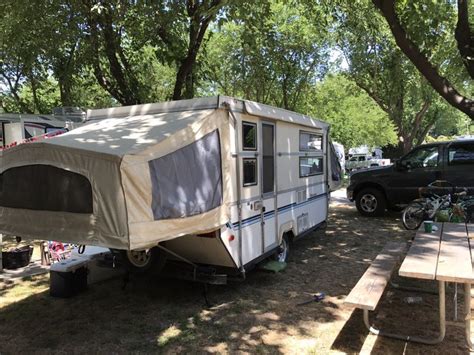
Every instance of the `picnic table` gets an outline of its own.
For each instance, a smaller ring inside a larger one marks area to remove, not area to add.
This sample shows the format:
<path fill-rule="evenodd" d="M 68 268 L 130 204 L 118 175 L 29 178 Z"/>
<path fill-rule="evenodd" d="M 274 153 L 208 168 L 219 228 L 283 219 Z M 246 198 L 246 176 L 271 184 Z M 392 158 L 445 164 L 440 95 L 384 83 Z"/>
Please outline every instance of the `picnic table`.
<path fill-rule="evenodd" d="M 435 223 L 437 230 L 427 234 L 422 228 L 417 233 L 399 269 L 400 276 L 416 279 L 437 281 L 439 290 L 439 335 L 435 338 L 396 334 L 377 329 L 370 324 L 369 317 L 369 312 L 375 310 L 390 280 L 392 273 L 396 268 L 405 250 L 403 244 L 395 242 L 389 242 L 373 262 L 346 298 L 345 303 L 363 310 L 364 322 L 371 333 L 401 340 L 433 345 L 441 342 L 445 336 L 447 323 L 452 323 L 446 321 L 446 298 L 445 294 L 446 282 L 464 285 L 464 322 L 467 347 L 472 351 L 471 332 L 471 285 L 474 281 L 473 264 L 474 254 L 474 246 L 471 251 L 471 238 L 474 243 L 474 224 Z M 424 291 L 423 289 L 410 287 L 411 290 Z M 455 301 L 455 312 L 457 309 L 457 291 Z M 393 287 L 404 288 L 392 283 Z"/>
<path fill-rule="evenodd" d="M 474 240 L 474 224 L 436 223 L 437 231 L 426 234 L 422 228 L 417 232 L 412 244 L 399 270 L 399 276 L 425 280 L 438 280 L 439 294 L 439 318 L 440 332 L 438 337 L 434 339 L 427 339 L 411 337 L 411 341 L 435 344 L 441 342 L 444 338 L 446 327 L 445 302 L 445 282 L 450 282 L 464 285 L 464 316 L 466 340 L 468 347 L 472 350 L 471 333 L 471 285 L 474 281 L 473 264 L 472 264 L 474 248 L 471 250 L 470 236 Z"/>

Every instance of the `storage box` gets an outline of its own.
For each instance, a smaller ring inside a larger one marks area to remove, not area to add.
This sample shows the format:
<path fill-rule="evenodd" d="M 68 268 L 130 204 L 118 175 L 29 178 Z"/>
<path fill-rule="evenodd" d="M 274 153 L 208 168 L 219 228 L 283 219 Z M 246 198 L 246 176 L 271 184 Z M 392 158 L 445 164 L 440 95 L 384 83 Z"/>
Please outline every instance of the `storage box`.
<path fill-rule="evenodd" d="M 54 297 L 69 298 L 87 289 L 87 276 L 88 272 L 87 265 L 87 261 L 79 259 L 70 259 L 63 262 L 53 264 L 50 269 L 50 295 Z"/>
<path fill-rule="evenodd" d="M 30 262 L 33 251 L 33 247 L 29 246 L 21 246 L 23 247 L 15 248 L 10 251 L 2 251 L 2 257 L 0 261 L 2 261 L 3 268 L 8 269 L 15 269 L 27 266 Z"/>

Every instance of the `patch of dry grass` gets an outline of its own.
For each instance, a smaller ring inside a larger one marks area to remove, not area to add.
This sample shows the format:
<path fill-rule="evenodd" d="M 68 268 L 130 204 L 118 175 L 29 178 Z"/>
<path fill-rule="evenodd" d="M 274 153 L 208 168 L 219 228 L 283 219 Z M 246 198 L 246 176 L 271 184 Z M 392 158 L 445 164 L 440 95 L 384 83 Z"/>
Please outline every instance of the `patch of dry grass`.
<path fill-rule="evenodd" d="M 150 277 L 134 277 L 124 291 L 121 280 L 114 280 L 93 286 L 86 292 L 71 299 L 55 299 L 48 295 L 48 275 L 35 277 L 7 290 L 0 291 L 0 353 L 24 353 L 39 352 L 56 353 L 73 351 L 80 353 L 204 353 L 277 353 L 300 354 L 355 353 L 368 349 L 374 353 L 427 353 L 465 352 L 461 328 L 449 327 L 446 342 L 436 347 L 409 344 L 405 350 L 405 343 L 370 336 L 363 325 L 361 313 L 344 306 L 343 300 L 388 240 L 408 240 L 413 234 L 400 228 L 401 224 L 396 215 L 375 219 L 365 218 L 357 214 L 353 206 L 341 204 L 331 209 L 328 227 L 296 242 L 292 247 L 290 259 L 286 271 L 275 274 L 252 270 L 244 282 L 211 287 L 209 294 L 213 307 L 206 308 L 202 293 L 202 286 L 188 282 Z M 374 321 L 395 330 L 419 331 L 421 327 L 436 331 L 436 296 L 423 296 L 423 304 L 416 307 L 406 305 L 403 300 L 407 293 L 389 290 Z M 323 292 L 327 295 L 323 302 L 295 306 L 317 292 Z"/>

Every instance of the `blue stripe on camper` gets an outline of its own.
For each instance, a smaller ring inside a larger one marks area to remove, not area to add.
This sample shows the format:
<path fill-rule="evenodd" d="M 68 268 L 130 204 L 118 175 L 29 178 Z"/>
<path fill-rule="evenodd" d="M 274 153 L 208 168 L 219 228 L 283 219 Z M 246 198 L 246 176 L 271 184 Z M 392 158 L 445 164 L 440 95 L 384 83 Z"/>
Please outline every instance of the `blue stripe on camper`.
<path fill-rule="evenodd" d="M 327 195 L 327 192 L 322 194 L 312 196 L 304 202 L 300 203 L 292 203 L 278 208 L 278 215 L 289 211 L 290 210 L 304 206 Z M 261 215 L 260 214 L 247 218 L 242 221 L 241 227 L 245 227 L 259 222 L 261 219 Z M 273 218 L 275 214 L 275 210 L 264 213 L 264 221 Z M 231 223 L 231 224 L 234 229 L 239 227 L 239 222 Z"/>

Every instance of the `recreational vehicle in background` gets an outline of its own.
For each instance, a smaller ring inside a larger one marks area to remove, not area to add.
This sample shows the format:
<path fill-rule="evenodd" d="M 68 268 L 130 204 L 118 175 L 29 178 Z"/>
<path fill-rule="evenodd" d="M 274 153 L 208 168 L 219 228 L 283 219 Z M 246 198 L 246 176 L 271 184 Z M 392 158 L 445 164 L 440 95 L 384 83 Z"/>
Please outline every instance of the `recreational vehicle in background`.
<path fill-rule="evenodd" d="M 62 132 L 66 132 L 82 124 L 85 120 L 85 112 L 77 107 L 62 107 L 53 109 L 53 115 L 32 114 L 0 113 L 0 147 L 7 147 L 15 143 L 19 143 L 27 139 L 47 134 Z"/>
<path fill-rule="evenodd" d="M 207 98 L 87 111 L 86 125 L 51 139 L 17 146 L 4 152 L 0 158 L 1 188 L 0 195 L 0 232 L 27 238 L 51 240 L 106 247 L 121 255 L 131 269 L 143 270 L 168 258 L 181 260 L 194 265 L 207 265 L 230 274 L 243 273 L 259 261 L 273 255 L 278 261 L 286 261 L 289 251 L 289 241 L 318 227 L 327 219 L 329 193 L 341 183 L 334 171 L 340 164 L 332 164 L 328 124 L 297 113 L 253 102 L 222 96 Z M 14 182 L 23 180 L 21 186 Z"/>

